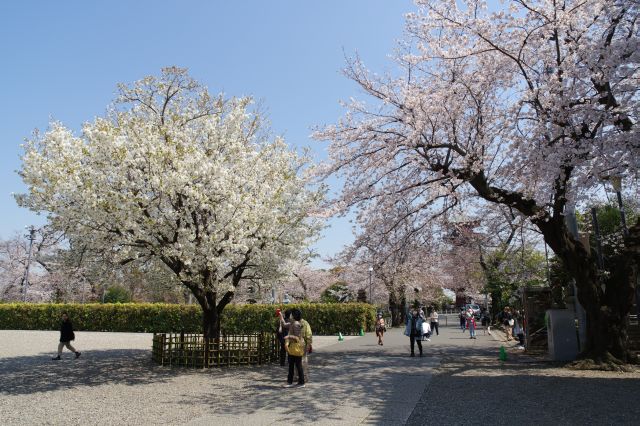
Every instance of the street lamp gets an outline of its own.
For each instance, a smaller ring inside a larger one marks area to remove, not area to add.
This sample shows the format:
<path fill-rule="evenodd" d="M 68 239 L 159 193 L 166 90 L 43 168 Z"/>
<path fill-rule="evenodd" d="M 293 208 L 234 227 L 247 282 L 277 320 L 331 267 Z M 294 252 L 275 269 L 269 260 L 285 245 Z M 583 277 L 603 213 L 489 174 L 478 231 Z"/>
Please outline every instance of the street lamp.
<path fill-rule="evenodd" d="M 33 241 L 36 239 L 35 235 L 36 231 L 34 227 L 30 225 L 29 229 L 29 233 L 27 236 L 30 242 L 29 244 L 28 255 L 25 272 L 23 279 L 23 302 L 26 302 L 27 298 L 27 291 L 29 275 L 29 271 L 31 259 Z"/>
<path fill-rule="evenodd" d="M 368 271 L 369 273 L 369 303 L 372 303 L 372 277 L 373 267 L 369 267 Z"/>

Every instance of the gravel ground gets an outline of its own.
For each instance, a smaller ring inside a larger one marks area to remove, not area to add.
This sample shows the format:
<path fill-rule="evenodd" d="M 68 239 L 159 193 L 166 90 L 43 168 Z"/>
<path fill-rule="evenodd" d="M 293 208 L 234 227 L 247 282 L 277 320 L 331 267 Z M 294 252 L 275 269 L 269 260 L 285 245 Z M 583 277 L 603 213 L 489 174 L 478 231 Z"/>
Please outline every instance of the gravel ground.
<path fill-rule="evenodd" d="M 474 341 L 454 327 L 441 327 L 441 334 L 424 343 L 425 357 L 408 358 L 409 341 L 397 328 L 386 334 L 384 346 L 377 346 L 374 336 L 348 337 L 340 344 L 335 337 L 315 337 L 310 373 L 311 381 L 307 389 L 282 390 L 286 371 L 277 365 L 201 370 L 157 366 L 150 361 L 151 334 L 78 332 L 74 346 L 83 353 L 77 361 L 66 348 L 61 361 L 51 361 L 57 346 L 58 332 L 22 331 L 0 331 L 0 425 L 63 424 L 67 425 L 118 424 L 136 425 L 157 424 L 220 425 L 302 423 L 325 424 L 408 424 L 412 425 L 497 424 L 639 424 L 640 412 L 637 396 L 640 389 L 640 373 L 616 373 L 568 370 L 553 364 L 528 358 L 518 351 L 509 349 L 509 360 L 503 364 L 497 360 L 500 342 L 481 334 Z"/>
<path fill-rule="evenodd" d="M 252 404 L 250 397 L 259 386 L 279 395 L 286 375 L 279 366 L 201 370 L 160 367 L 150 361 L 151 334 L 76 332 L 75 348 L 83 353 L 78 360 L 65 347 L 61 361 L 51 361 L 57 349 L 58 332 L 44 331 L 16 331 L 0 330 L 0 417 L 1 425 L 64 424 L 181 424 L 200 417 L 220 412 L 234 412 L 241 416 L 243 404 Z M 335 337 L 316 336 L 313 347 L 318 350 L 337 343 Z M 355 336 L 345 336 L 347 341 Z"/>
<path fill-rule="evenodd" d="M 508 348 L 508 360 L 503 363 L 498 360 L 499 345 L 512 346 L 501 340 L 502 333 L 494 333 L 495 338 L 488 336 L 478 336 L 471 349 L 463 345 L 468 337 L 457 329 L 445 329 L 448 341 L 436 348 L 442 356 L 442 363 L 415 408 L 407 424 L 412 425 L 485 425 L 489 424 L 552 425 L 640 425 L 640 405 L 637 400 L 640 389 L 640 370 L 633 373 L 621 373 L 597 371 L 578 371 L 564 368 L 560 365 L 531 358 L 516 349 Z"/>

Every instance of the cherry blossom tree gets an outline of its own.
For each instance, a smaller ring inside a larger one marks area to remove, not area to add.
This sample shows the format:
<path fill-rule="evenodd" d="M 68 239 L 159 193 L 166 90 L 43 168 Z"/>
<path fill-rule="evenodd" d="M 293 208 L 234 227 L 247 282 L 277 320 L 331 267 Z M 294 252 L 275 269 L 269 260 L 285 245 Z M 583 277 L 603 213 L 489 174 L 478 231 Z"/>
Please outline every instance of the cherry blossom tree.
<path fill-rule="evenodd" d="M 0 300 L 21 300 L 21 295 L 24 275 L 27 257 L 27 244 L 25 244 L 24 239 L 18 236 L 9 239 L 0 241 Z M 33 275 L 30 281 L 34 280 Z"/>
<path fill-rule="evenodd" d="M 331 271 L 320 269 L 315 269 L 307 265 L 300 265 L 292 270 L 290 278 L 284 282 L 283 289 L 286 293 L 298 301 L 319 301 L 322 291 L 331 285 L 336 279 L 334 275 Z"/>
<path fill-rule="evenodd" d="M 262 116 L 250 110 L 251 99 L 215 97 L 190 77 L 184 69 L 166 68 L 159 77 L 148 76 L 130 86 L 120 85 L 118 98 L 108 114 L 83 125 L 82 134 L 78 137 L 61 124 L 53 121 L 48 130 L 26 144 L 21 175 L 29 191 L 17 197 L 19 204 L 38 212 L 47 212 L 51 226 L 77 242 L 81 241 L 91 250 L 121 264 L 152 257 L 164 263 L 193 295 L 203 309 L 203 330 L 206 337 L 218 338 L 220 331 L 220 313 L 233 298 L 235 290 L 241 282 L 277 275 L 286 260 L 295 257 L 315 233 L 318 224 L 308 216 L 320 200 L 321 190 L 309 190 L 302 174 L 309 163 L 290 149 L 281 138 L 271 138 Z"/>
<path fill-rule="evenodd" d="M 431 232 L 432 228 L 426 228 L 414 217 L 412 204 L 397 199 L 393 204 L 383 206 L 376 204 L 373 210 L 364 210 L 357 216 L 356 237 L 354 243 L 344 249 L 338 258 L 343 264 L 347 264 L 353 269 L 364 272 L 373 267 L 373 274 L 386 290 L 393 324 L 397 325 L 403 322 L 407 294 L 411 299 L 414 289 L 422 290 L 422 295 L 426 295 L 430 289 L 441 288 L 444 281 L 434 273 L 434 267 L 437 263 L 438 250 L 437 237 Z M 381 204 L 387 200 L 381 199 Z"/>
<path fill-rule="evenodd" d="M 31 256 L 28 255 L 29 245 L 28 237 L 17 234 L 11 238 L 4 240 L 0 240 L 0 300 L 7 300 L 20 301 L 24 299 L 31 301 L 49 301 L 55 293 L 57 284 L 62 284 L 57 281 L 57 275 L 50 270 L 48 260 L 56 251 L 61 237 L 46 227 L 33 229 L 33 244 L 31 248 Z M 24 293 L 25 287 L 25 271 L 29 261 L 29 272 L 26 296 Z M 67 281 L 72 281 L 73 277 L 67 277 Z"/>
<path fill-rule="evenodd" d="M 632 227 L 615 268 L 602 272 L 581 240 L 574 236 L 565 219 L 577 205 L 588 203 L 599 194 L 600 180 L 605 176 L 620 176 L 631 193 L 638 195 L 640 140 L 638 135 L 640 46 L 637 19 L 640 5 L 635 1 L 573 0 L 515 0 L 503 2 L 490 10 L 482 0 L 417 0 L 418 11 L 407 17 L 407 39 L 400 44 L 396 58 L 401 77 L 370 74 L 358 58 L 350 61 L 345 73 L 375 101 L 370 105 L 354 99 L 348 106 L 349 112 L 341 121 L 318 132 L 317 138 L 331 140 L 331 160 L 324 172 L 341 176 L 345 183 L 339 207 L 355 206 L 364 211 L 392 204 L 384 198 L 411 200 L 417 218 L 426 222 L 441 216 L 454 207 L 474 200 L 479 205 L 493 203 L 512 208 L 534 225 L 577 282 L 579 300 L 588 313 L 588 341 L 584 356 L 601 361 L 622 362 L 634 359 L 627 349 L 626 323 L 640 266 L 640 223 Z"/>

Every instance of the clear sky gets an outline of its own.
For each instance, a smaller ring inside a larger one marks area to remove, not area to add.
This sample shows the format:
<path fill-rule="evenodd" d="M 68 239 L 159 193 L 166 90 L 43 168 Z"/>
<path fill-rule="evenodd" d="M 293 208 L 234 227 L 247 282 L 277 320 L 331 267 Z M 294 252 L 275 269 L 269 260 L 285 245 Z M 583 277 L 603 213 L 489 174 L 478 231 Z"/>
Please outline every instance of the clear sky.
<path fill-rule="evenodd" d="M 110 0 L 106 2 L 25 0 L 0 2 L 0 79 L 4 84 L 0 106 L 1 175 L 0 180 L 0 237 L 6 238 L 32 224 L 41 225 L 45 220 L 17 206 L 11 194 L 25 189 L 16 171 L 20 168 L 20 144 L 36 128 L 45 130 L 50 119 L 58 120 L 73 129 L 79 129 L 82 123 L 102 114 L 114 96 L 117 82 L 129 83 L 150 74 L 158 74 L 161 67 L 173 65 L 188 68 L 192 76 L 209 87 L 212 93 L 224 92 L 229 96 L 251 95 L 261 100 L 269 115 L 274 132 L 283 135 L 291 146 L 312 146 L 318 159 L 323 159 L 326 146 L 309 138 L 313 126 L 335 122 L 344 112 L 337 102 L 359 94 L 358 88 L 341 74 L 346 57 L 358 52 L 370 69 L 380 72 L 394 67 L 389 57 L 403 32 L 404 14 L 414 9 L 410 0 L 247 1 Z M 332 255 L 352 240 L 350 224 L 344 220 L 332 220 L 317 248 L 321 255 Z"/>

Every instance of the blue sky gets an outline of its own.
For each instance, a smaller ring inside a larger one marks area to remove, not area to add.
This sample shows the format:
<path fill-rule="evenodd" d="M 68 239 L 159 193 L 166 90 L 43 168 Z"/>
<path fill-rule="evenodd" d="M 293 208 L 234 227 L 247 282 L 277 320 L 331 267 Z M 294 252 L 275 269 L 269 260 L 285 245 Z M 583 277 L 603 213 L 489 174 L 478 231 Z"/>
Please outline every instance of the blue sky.
<path fill-rule="evenodd" d="M 357 51 L 369 68 L 378 72 L 394 68 L 388 57 L 403 32 L 404 14 L 414 8 L 410 0 L 395 0 L 255 1 L 135 1 L 113 0 L 106 2 L 66 1 L 25 1 L 0 2 L 0 56 L 4 64 L 0 69 L 0 79 L 4 84 L 0 113 L 1 174 L 0 181 L 0 237 L 6 238 L 32 224 L 42 224 L 44 219 L 16 206 L 11 193 L 25 190 L 16 172 L 20 167 L 20 144 L 36 128 L 45 130 L 50 118 L 61 121 L 70 128 L 79 129 L 82 123 L 104 113 L 114 96 L 117 82 L 131 82 L 150 74 L 158 74 L 161 67 L 173 65 L 189 68 L 191 75 L 215 93 L 222 91 L 229 96 L 251 95 L 261 100 L 269 115 L 275 133 L 283 135 L 291 146 L 312 146 L 318 159 L 322 159 L 327 145 L 309 140 L 312 126 L 336 122 L 343 112 L 337 101 L 361 94 L 356 86 L 341 74 L 345 53 L 350 56 Z M 348 221 L 333 219 L 316 248 L 321 255 L 332 255 L 352 239 Z"/>

